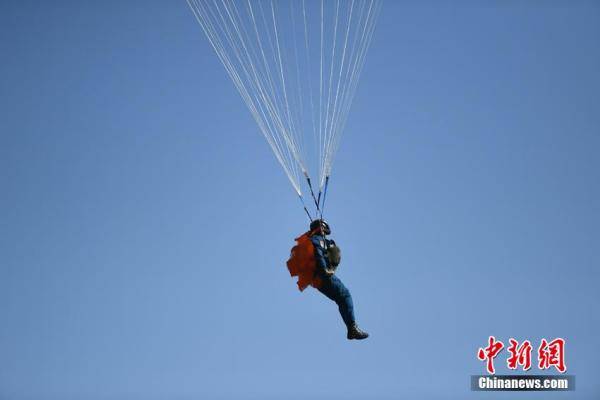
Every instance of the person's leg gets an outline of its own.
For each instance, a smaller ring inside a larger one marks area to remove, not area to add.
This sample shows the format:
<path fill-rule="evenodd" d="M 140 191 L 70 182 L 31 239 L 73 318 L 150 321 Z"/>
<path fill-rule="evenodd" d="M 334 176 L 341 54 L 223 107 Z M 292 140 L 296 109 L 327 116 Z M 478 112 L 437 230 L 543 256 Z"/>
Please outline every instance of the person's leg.
<path fill-rule="evenodd" d="M 338 305 L 339 311 L 342 318 L 347 327 L 354 326 L 355 320 L 353 309 L 353 301 L 349 290 L 345 286 L 340 279 L 333 275 L 331 277 L 327 277 L 322 280 L 323 282 L 321 286 L 318 290 Z"/>

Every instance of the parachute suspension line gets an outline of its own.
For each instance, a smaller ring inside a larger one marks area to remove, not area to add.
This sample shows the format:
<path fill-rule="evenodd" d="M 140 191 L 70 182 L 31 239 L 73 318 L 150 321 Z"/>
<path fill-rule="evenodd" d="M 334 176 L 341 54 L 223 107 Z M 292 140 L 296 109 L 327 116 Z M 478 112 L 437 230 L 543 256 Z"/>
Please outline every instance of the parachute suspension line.
<path fill-rule="evenodd" d="M 274 88 L 274 83 L 271 77 L 271 71 L 269 67 L 258 28 L 253 8 L 250 0 L 247 1 L 249 14 L 253 25 L 255 34 L 265 70 L 266 79 L 269 85 L 271 95 L 274 100 L 274 111 L 272 114 L 272 118 L 278 122 L 278 126 L 281 130 L 285 139 L 285 133 L 287 130 L 284 126 L 283 122 L 279 116 L 283 107 L 283 101 L 277 96 L 277 92 Z M 263 24 L 266 31 L 269 44 L 271 49 L 274 53 L 273 45 L 269 31 L 267 22 L 266 21 L 261 3 L 259 3 Z M 290 162 L 294 170 L 298 186 L 299 184 L 299 174 L 297 168 L 296 163 Z M 286 144 L 285 148 L 290 159 L 294 159 L 290 153 L 289 141 L 286 140 Z"/>
<path fill-rule="evenodd" d="M 304 35 L 306 62 L 307 70 L 308 68 L 307 78 L 309 89 L 310 111 L 310 119 L 312 127 L 313 133 L 313 139 L 316 143 L 317 137 L 317 130 L 315 120 L 316 118 L 315 113 L 315 109 L 313 97 L 313 88 L 312 79 L 313 75 L 310 70 L 311 62 L 309 46 L 308 30 L 308 26 L 306 12 L 305 0 L 302 0 L 302 12 L 304 27 Z M 320 153 L 319 154 L 319 161 L 320 159 Z M 320 151 L 320 145 L 318 150 Z M 320 169 L 319 172 L 320 175 Z"/>
<path fill-rule="evenodd" d="M 307 181 L 308 185 L 310 189 L 310 192 L 316 207 L 316 212 L 318 215 L 319 211 L 319 203 L 315 196 L 312 185 L 311 180 L 308 174 L 306 173 L 305 172 L 305 177 Z"/>
<path fill-rule="evenodd" d="M 252 85 L 245 84 L 243 77 L 250 83 L 252 83 L 246 64 L 242 60 L 239 50 L 218 6 L 215 1 L 215 7 L 222 22 L 220 32 L 227 39 L 227 43 L 219 39 L 219 33 L 213 21 L 219 19 L 208 5 L 204 7 L 199 0 L 187 0 L 189 6 L 227 72 L 257 123 L 263 135 L 271 147 L 277 159 L 281 165 L 297 193 L 301 193 L 297 173 L 294 173 L 294 164 L 287 154 L 283 150 L 275 129 L 271 126 L 263 108 L 256 93 L 251 94 Z M 236 57 L 233 59 L 228 55 L 227 48 Z M 238 68 L 234 65 L 234 59 L 238 59 Z"/>
<path fill-rule="evenodd" d="M 294 108 L 296 110 L 295 117 L 298 126 L 302 129 L 302 120 L 301 118 L 304 113 L 303 106 L 304 101 L 303 100 L 301 78 L 298 48 L 296 36 L 296 22 L 295 17 L 294 2 L 290 2 L 290 13 L 292 25 L 295 67 L 297 94 L 297 102 Z M 299 149 L 302 160 L 306 161 L 307 156 L 305 150 L 304 135 L 300 134 L 298 138 Z"/>
<path fill-rule="evenodd" d="M 302 195 L 299 195 L 299 198 L 306 213 L 308 217 L 310 222 L 312 223 L 313 219 L 305 203 Z"/>
<path fill-rule="evenodd" d="M 297 130 L 295 126 L 293 118 L 291 116 L 289 104 L 286 87 L 286 82 L 284 77 L 283 68 L 282 58 L 279 40 L 279 37 L 276 20 L 275 19 L 275 12 L 274 3 L 275 2 L 271 1 L 271 7 L 276 43 L 280 72 L 281 79 L 287 114 L 288 119 L 291 130 L 293 142 L 293 153 L 296 160 L 301 167 L 304 173 L 307 170 L 302 159 L 298 151 L 298 146 L 295 139 L 294 134 Z"/>
<path fill-rule="evenodd" d="M 369 5 L 366 15 L 358 46 L 353 52 L 355 55 L 351 67 L 346 71 L 347 81 L 346 88 L 343 90 L 341 111 L 338 114 L 338 121 L 336 124 L 336 131 L 333 135 L 334 139 L 327 148 L 325 158 L 325 176 L 330 175 L 334 156 L 337 152 L 342 134 L 344 129 L 351 104 L 356 93 L 356 90 L 362 70 L 364 66 L 367 51 L 371 43 L 375 28 L 377 19 L 381 9 L 382 2 L 378 0 L 372 0 Z M 356 41 L 358 36 L 354 36 Z M 354 57 L 351 55 L 350 60 Z"/>
<path fill-rule="evenodd" d="M 240 56 L 240 44 L 245 53 L 248 66 L 252 73 L 251 78 L 255 79 L 249 83 L 253 83 L 259 94 L 263 102 L 258 102 L 259 105 L 264 103 L 272 114 L 272 104 L 270 100 L 265 97 L 265 93 L 260 80 L 257 75 L 256 69 L 254 65 L 253 58 L 248 49 L 241 31 L 242 30 L 247 35 L 243 25 L 240 20 L 241 29 L 238 27 L 238 24 L 232 15 L 240 16 L 234 1 L 231 3 L 232 7 L 231 10 L 223 0 L 223 6 L 236 33 L 240 43 L 235 47 L 238 51 L 238 60 L 243 63 L 242 59 Z M 283 147 L 286 150 L 288 161 L 295 157 L 295 153 L 296 143 L 289 144 L 287 135 L 282 135 L 287 145 Z M 293 161 L 288 162 L 298 182 L 298 173 L 296 165 Z M 280 121 L 276 113 L 272 118 L 277 125 L 277 123 L 284 132 L 286 129 Z M 217 5 L 217 10 L 227 28 L 227 25 L 222 14 Z M 257 53 L 253 52 L 255 58 Z M 278 143 L 279 147 L 282 147 L 280 143 Z M 233 37 L 230 33 L 229 38 Z M 261 46 L 259 41 L 259 48 Z M 234 43 L 233 39 L 230 40 Z"/>
<path fill-rule="evenodd" d="M 321 219 L 323 218 L 323 214 L 325 205 L 326 197 L 328 186 L 329 181 L 329 177 L 328 175 L 325 179 L 325 183 L 323 193 L 323 201 L 320 208 L 320 213 Z"/>
<path fill-rule="evenodd" d="M 354 0 L 352 1 L 349 8 L 348 19 L 344 41 L 342 54 L 335 93 L 335 98 L 333 102 L 333 106 L 331 118 L 329 140 L 325 147 L 328 149 L 337 132 L 337 124 L 339 119 L 338 100 L 340 92 L 340 86 L 342 79 L 342 71 L 343 73 L 345 63 L 351 24 L 354 8 Z M 321 175 L 320 180 L 320 186 L 322 189 L 323 182 L 323 178 Z M 327 176 L 328 174 L 326 170 L 323 175 Z M 327 162 L 327 155 L 323 161 Z M 332 73 L 333 71 L 333 63 L 332 65 Z M 328 154 L 327 149 L 325 154 Z"/>
<path fill-rule="evenodd" d="M 319 142 L 318 146 L 319 152 L 319 160 L 322 160 L 323 156 L 322 147 L 322 118 L 323 108 L 322 104 L 323 100 L 323 59 L 324 53 L 323 49 L 324 45 L 324 4 L 323 0 L 321 0 L 320 15 L 320 57 L 319 90 Z M 321 163 L 319 163 L 319 174 L 321 174 Z"/>
<path fill-rule="evenodd" d="M 330 175 L 334 155 L 339 147 L 339 143 L 356 89 L 362 67 L 364 64 L 365 56 L 371 41 L 377 17 L 381 4 L 380 0 L 372 0 L 367 8 L 362 3 L 359 12 L 358 23 L 358 27 L 354 34 L 352 49 L 350 53 L 348 68 L 346 70 L 345 84 L 342 90 L 341 101 L 334 125 L 335 132 L 331 135 L 332 139 L 329 143 L 325 152 L 325 167 L 324 176 Z M 363 31 L 358 31 L 359 27 Z"/>
<path fill-rule="evenodd" d="M 283 136 L 294 160 L 298 163 L 303 170 L 305 169 L 304 164 L 299 154 L 297 141 L 294 133 L 296 130 L 293 119 L 291 117 L 289 104 L 287 96 L 286 83 L 283 71 L 283 65 L 278 36 L 277 25 L 275 19 L 275 13 L 273 1 L 271 3 L 273 26 L 276 42 L 276 46 L 274 47 L 272 42 L 270 33 L 261 3 L 259 2 L 263 19 L 271 47 L 273 51 L 276 47 L 278 57 L 277 59 L 280 72 L 281 86 L 284 97 L 284 102 L 282 102 L 282 107 L 286 110 L 285 114 L 287 117 L 287 127 L 282 127 L 284 135 Z M 299 174 L 296 167 L 296 174 L 299 182 Z M 297 167 L 296 163 L 292 162 L 292 166 Z M 260 41 L 258 46 L 262 48 Z"/>
<path fill-rule="evenodd" d="M 270 99 L 265 97 L 265 93 L 260 80 L 257 75 L 252 58 L 244 41 L 243 37 L 232 16 L 232 13 L 225 2 L 222 3 L 236 32 L 239 39 L 239 44 L 233 38 L 228 28 L 228 24 L 223 20 L 223 16 L 215 2 L 217 10 L 228 33 L 232 48 L 237 51 L 236 55 L 240 64 L 246 72 L 249 68 L 253 73 L 252 75 L 247 74 L 247 78 L 249 82 L 256 91 L 255 96 L 259 97 L 258 105 L 263 105 L 271 115 L 272 122 L 276 125 L 274 129 L 286 130 L 282 123 L 278 118 L 278 115 L 273 113 L 273 107 Z M 283 148 L 287 161 L 288 168 L 291 168 L 293 174 L 297 177 L 297 172 L 294 164 L 292 160 L 291 150 L 289 144 L 284 146 L 279 135 L 274 135 L 274 141 L 279 149 Z M 240 46 L 245 51 L 246 59 L 242 58 L 240 50 Z M 232 3 L 234 9 L 236 4 Z M 287 139 L 283 135 L 283 140 Z"/>
<path fill-rule="evenodd" d="M 373 35 L 382 0 L 186 0 L 194 16 L 258 126 L 294 189 L 300 197 L 310 219 L 313 209 L 308 198 L 304 199 L 302 192 L 307 184 L 316 208 L 315 218 L 323 213 L 333 161 L 338 149 L 365 60 Z M 307 182 L 302 184 L 302 174 Z"/>
<path fill-rule="evenodd" d="M 327 145 L 330 140 L 331 129 L 330 114 L 330 109 L 332 105 L 332 89 L 333 75 L 335 60 L 338 27 L 339 15 L 339 0 L 336 0 L 334 23 L 334 27 L 331 47 L 332 51 L 329 68 L 330 69 L 329 73 L 328 86 L 327 103 L 325 116 L 324 129 L 324 141 L 323 145 L 325 149 L 325 156 L 321 160 L 322 164 L 327 156 L 327 151 L 326 153 Z M 324 170 L 324 166 L 320 169 Z"/>

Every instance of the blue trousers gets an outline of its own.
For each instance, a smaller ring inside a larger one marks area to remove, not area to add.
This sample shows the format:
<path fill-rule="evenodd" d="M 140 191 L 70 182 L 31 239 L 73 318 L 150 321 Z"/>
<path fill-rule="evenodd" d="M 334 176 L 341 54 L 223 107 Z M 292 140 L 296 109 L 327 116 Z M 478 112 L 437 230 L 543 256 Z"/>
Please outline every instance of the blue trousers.
<path fill-rule="evenodd" d="M 337 304 L 342 318 L 346 326 L 351 326 L 355 321 L 352 296 L 341 280 L 334 275 L 330 276 L 325 276 L 321 277 L 322 281 L 322 285 L 317 289 L 322 293 Z"/>

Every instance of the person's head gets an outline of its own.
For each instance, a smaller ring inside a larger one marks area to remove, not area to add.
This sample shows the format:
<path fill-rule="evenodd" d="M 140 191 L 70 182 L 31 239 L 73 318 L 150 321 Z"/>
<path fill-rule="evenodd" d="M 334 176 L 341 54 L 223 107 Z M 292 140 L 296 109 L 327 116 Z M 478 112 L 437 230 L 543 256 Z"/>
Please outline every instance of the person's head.
<path fill-rule="evenodd" d="M 330 227 L 326 221 L 321 219 L 316 219 L 311 222 L 310 227 L 310 231 L 316 233 L 328 235 L 332 233 Z"/>

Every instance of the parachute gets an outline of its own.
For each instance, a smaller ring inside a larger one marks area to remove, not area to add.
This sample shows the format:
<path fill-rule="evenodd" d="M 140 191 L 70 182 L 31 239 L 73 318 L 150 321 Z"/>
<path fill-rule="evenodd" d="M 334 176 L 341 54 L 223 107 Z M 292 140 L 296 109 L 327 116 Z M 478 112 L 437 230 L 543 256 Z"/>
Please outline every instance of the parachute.
<path fill-rule="evenodd" d="M 322 214 L 333 164 L 374 32 L 383 0 L 187 0 L 189 6 L 217 55 L 274 153 L 294 189 L 302 201 L 307 215 L 312 219 L 304 201 L 302 188 L 308 186 L 318 214 Z M 318 178 L 318 196 L 313 188 L 311 173 Z"/>

